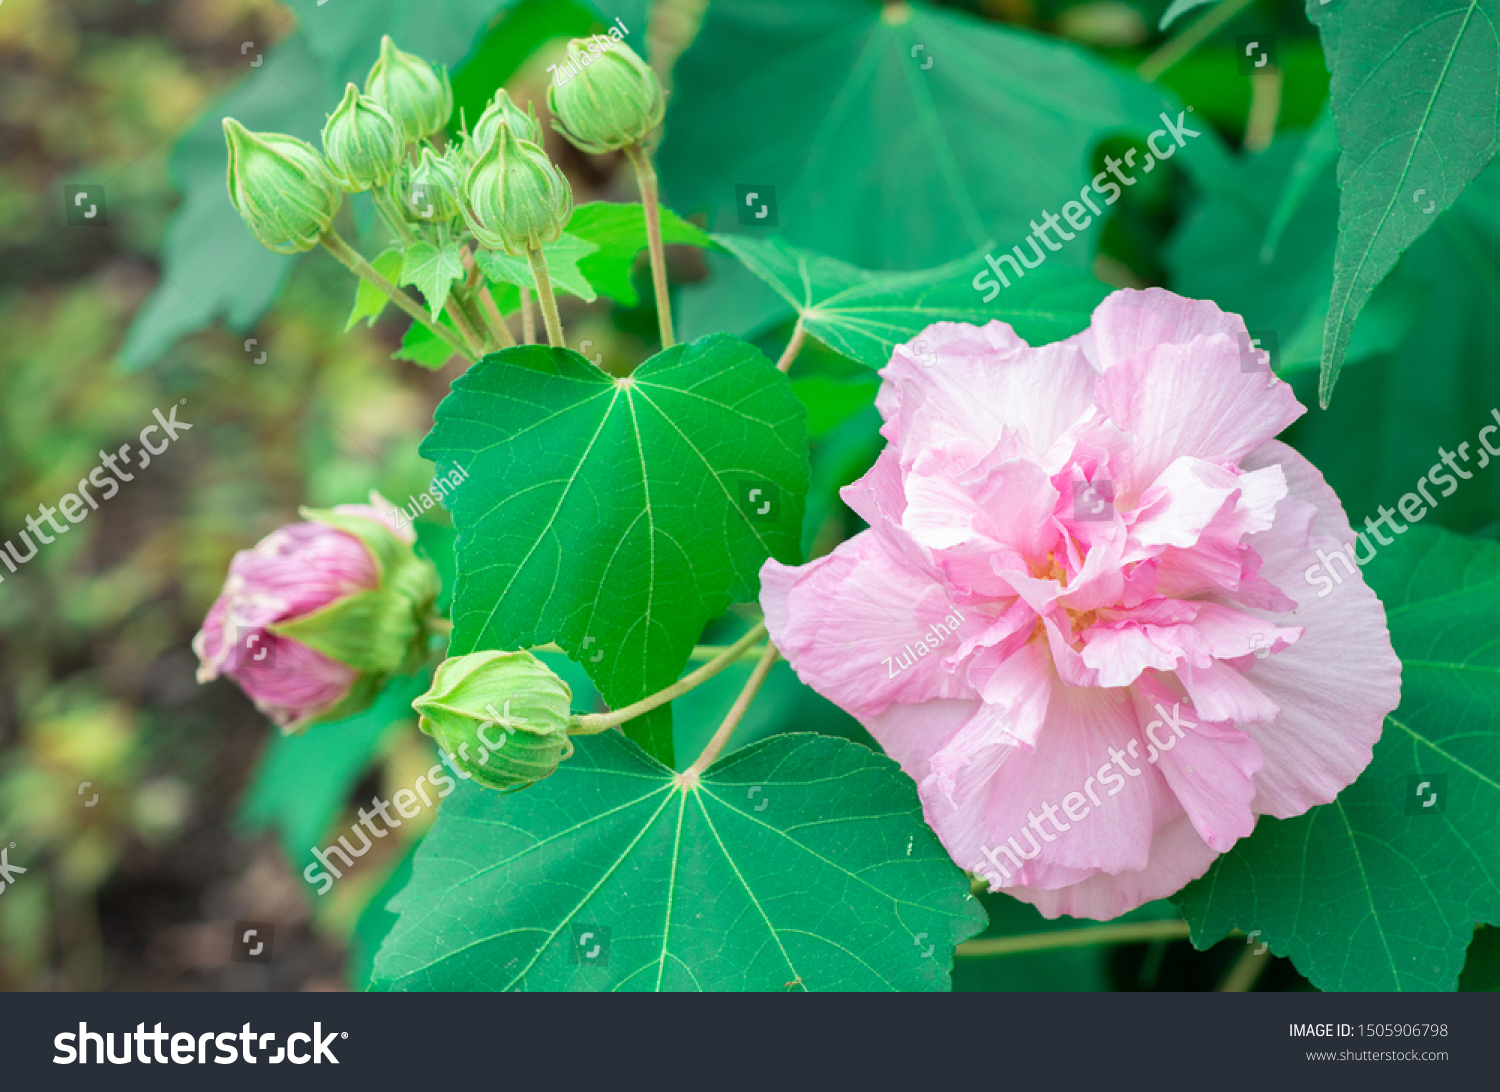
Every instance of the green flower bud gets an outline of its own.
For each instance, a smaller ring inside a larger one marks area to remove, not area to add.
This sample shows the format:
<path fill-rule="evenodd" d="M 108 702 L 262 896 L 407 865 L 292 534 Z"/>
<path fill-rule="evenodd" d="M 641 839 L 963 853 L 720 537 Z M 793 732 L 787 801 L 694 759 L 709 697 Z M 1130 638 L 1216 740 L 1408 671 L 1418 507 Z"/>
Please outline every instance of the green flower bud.
<path fill-rule="evenodd" d="M 484 651 L 445 660 L 436 670 L 430 690 L 414 702 L 421 730 L 434 738 L 459 776 L 499 790 L 518 790 L 549 776 L 574 751 L 568 733 L 572 695 L 569 686 L 529 652 Z"/>
<path fill-rule="evenodd" d="M 476 124 L 472 136 L 475 152 L 479 153 L 488 148 L 501 124 L 509 125 L 519 139 L 541 146 L 543 142 L 542 129 L 531 104 L 524 113 L 509 97 L 505 89 L 500 88 Z"/>
<path fill-rule="evenodd" d="M 412 223 L 443 223 L 459 216 L 462 194 L 459 174 L 448 158 L 435 155 L 431 148 L 423 146 L 420 161 L 409 165 L 404 174 L 401 187 L 403 195 L 402 212 Z"/>
<path fill-rule="evenodd" d="M 548 103 L 554 115 L 553 127 L 577 147 L 589 153 L 599 154 L 642 142 L 664 120 L 665 104 L 662 86 L 652 69 L 628 46 L 597 35 L 591 40 L 576 39 L 569 43 L 566 63 L 560 64 L 557 80 L 548 88 Z"/>
<path fill-rule="evenodd" d="M 324 148 L 340 187 L 350 193 L 362 192 L 374 186 L 385 186 L 402 164 L 404 145 L 399 127 L 382 106 L 368 96 L 361 95 L 356 85 L 350 82 L 340 105 L 328 119 L 322 134 Z"/>
<path fill-rule="evenodd" d="M 366 94 L 380 103 L 397 122 L 406 143 L 416 142 L 445 128 L 453 108 L 453 97 L 446 69 L 435 69 L 420 57 L 398 50 L 389 35 L 382 37 L 380 56 L 367 77 L 365 88 Z"/>
<path fill-rule="evenodd" d="M 466 201 L 462 211 L 472 232 L 483 246 L 518 256 L 558 238 L 572 215 L 573 201 L 571 186 L 538 145 L 518 139 L 509 125 L 500 125 L 492 143 L 472 167 L 465 182 Z"/>
<path fill-rule="evenodd" d="M 228 188 L 231 201 L 258 241 L 277 254 L 293 254 L 313 248 L 329 227 L 343 199 L 336 181 L 324 157 L 304 141 L 278 133 L 252 133 L 231 117 L 222 121 L 228 148 Z"/>

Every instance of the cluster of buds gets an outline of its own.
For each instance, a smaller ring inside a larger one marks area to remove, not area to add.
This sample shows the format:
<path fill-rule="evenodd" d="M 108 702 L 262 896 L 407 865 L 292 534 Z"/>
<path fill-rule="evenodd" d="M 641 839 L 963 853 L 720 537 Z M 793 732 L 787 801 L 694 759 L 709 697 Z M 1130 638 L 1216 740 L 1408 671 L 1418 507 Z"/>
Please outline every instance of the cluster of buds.
<path fill-rule="evenodd" d="M 543 131 L 533 106 L 520 107 L 502 87 L 470 130 L 440 151 L 431 139 L 446 128 L 453 110 L 453 92 L 446 72 L 398 49 L 387 35 L 362 89 L 351 83 L 322 131 L 322 153 L 300 139 L 279 133 L 253 133 L 232 118 L 223 122 L 229 151 L 228 185 L 232 201 L 259 242 L 281 254 L 310 250 L 327 234 L 344 195 L 374 190 L 378 206 L 403 238 L 424 227 L 443 232 L 464 225 L 483 247 L 518 255 L 558 238 L 574 208 L 571 186 L 543 149 Z M 665 107 L 663 90 L 653 71 L 615 35 L 572 40 L 567 47 L 569 78 L 548 87 L 554 128 L 583 151 L 602 153 L 641 143 L 661 124 Z"/>

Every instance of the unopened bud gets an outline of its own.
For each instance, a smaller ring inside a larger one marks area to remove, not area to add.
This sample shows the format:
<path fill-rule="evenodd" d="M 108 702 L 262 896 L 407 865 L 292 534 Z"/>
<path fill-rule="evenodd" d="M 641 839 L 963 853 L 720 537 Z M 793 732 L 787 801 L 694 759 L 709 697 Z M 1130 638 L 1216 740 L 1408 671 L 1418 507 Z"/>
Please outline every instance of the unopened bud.
<path fill-rule="evenodd" d="M 437 668 L 429 691 L 413 703 L 421 730 L 434 738 L 457 773 L 491 788 L 508 791 L 523 788 L 550 775 L 574 751 L 568 733 L 572 695 L 569 686 L 529 652 L 482 651 L 446 660 Z"/>
<path fill-rule="evenodd" d="M 474 165 L 466 179 L 464 215 L 470 229 L 483 246 L 518 256 L 559 238 L 573 211 L 572 188 L 538 145 L 518 139 L 508 124 L 497 127 L 495 139 Z"/>
<path fill-rule="evenodd" d="M 404 178 L 402 188 L 405 199 L 402 204 L 403 214 L 414 223 L 444 223 L 459 215 L 461 200 L 461 186 L 458 172 L 446 157 L 437 156 L 430 147 L 423 147 L 419 161 L 409 165 Z"/>
<path fill-rule="evenodd" d="M 509 125 L 518 138 L 542 146 L 542 128 L 530 103 L 524 112 L 510 98 L 505 89 L 501 87 L 476 123 L 472 136 L 473 146 L 477 154 L 488 148 L 501 124 Z"/>
<path fill-rule="evenodd" d="M 293 254 L 313 248 L 329 227 L 343 199 L 337 181 L 323 156 L 304 141 L 280 133 L 253 133 L 231 117 L 222 121 L 228 148 L 228 187 L 230 200 L 258 241 L 277 254 Z"/>
<path fill-rule="evenodd" d="M 452 112 L 453 102 L 451 86 L 445 69 L 435 69 L 420 57 L 398 50 L 389 35 L 382 37 L 379 57 L 367 77 L 365 88 L 367 95 L 379 102 L 396 121 L 406 143 L 416 142 L 444 128 Z"/>
<path fill-rule="evenodd" d="M 599 154 L 642 142 L 663 120 L 665 105 L 663 90 L 655 72 L 627 45 L 594 39 L 576 39 L 568 44 L 567 63 L 577 73 L 548 87 L 548 103 L 554 115 L 553 127 L 577 147 L 589 153 Z"/>
<path fill-rule="evenodd" d="M 322 134 L 324 148 L 340 186 L 348 193 L 362 192 L 374 186 L 385 186 L 401 165 L 404 147 L 399 127 L 383 107 L 368 96 L 361 95 L 356 85 L 350 82 L 339 106 L 328 119 Z"/>

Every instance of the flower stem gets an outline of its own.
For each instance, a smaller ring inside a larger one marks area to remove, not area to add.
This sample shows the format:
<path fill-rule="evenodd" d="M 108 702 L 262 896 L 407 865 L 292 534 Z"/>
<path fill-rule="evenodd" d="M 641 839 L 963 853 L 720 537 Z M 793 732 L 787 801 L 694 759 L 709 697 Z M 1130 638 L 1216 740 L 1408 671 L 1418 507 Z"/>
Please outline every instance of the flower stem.
<path fill-rule="evenodd" d="M 545 321 L 550 345 L 554 347 L 564 346 L 562 329 L 545 258 L 540 247 L 528 248 L 527 252 Z"/>
<path fill-rule="evenodd" d="M 1137 68 L 1137 76 L 1146 83 L 1153 82 L 1242 10 L 1250 4 L 1251 0 L 1221 0 L 1218 4 L 1207 12 L 1198 22 L 1148 56 Z"/>
<path fill-rule="evenodd" d="M 776 366 L 783 373 L 787 372 L 798 354 L 805 340 L 806 330 L 801 317 L 799 316 L 792 335 L 783 353 Z"/>
<path fill-rule="evenodd" d="M 515 339 L 508 326 L 500 314 L 487 285 L 481 285 L 477 294 L 482 313 L 489 330 L 502 347 L 512 347 L 516 345 Z"/>
<path fill-rule="evenodd" d="M 1014 954 L 1098 945 L 1168 939 L 1186 939 L 1190 934 L 1188 923 L 1181 920 L 1167 920 L 1134 923 L 1116 924 L 1016 936 L 964 941 L 955 950 L 955 956 L 966 958 Z"/>
<path fill-rule="evenodd" d="M 635 171 L 642 196 L 660 331 L 663 349 L 672 347 L 675 343 L 660 221 L 657 176 L 649 155 L 639 143 L 625 147 L 625 153 Z"/>
<path fill-rule="evenodd" d="M 739 659 L 742 652 L 765 636 L 766 628 L 763 621 L 758 623 L 738 641 L 710 661 L 670 686 L 626 707 L 606 713 L 583 715 L 575 718 L 569 729 L 570 735 L 597 734 L 637 717 L 673 700 L 711 678 Z"/>
<path fill-rule="evenodd" d="M 534 313 L 531 306 L 531 296 L 529 288 L 522 286 L 519 291 L 523 333 L 523 343 L 532 344 L 536 343 L 536 334 Z"/>
<path fill-rule="evenodd" d="M 466 299 L 465 286 L 457 285 L 452 290 L 445 309 L 455 326 L 473 349 L 482 354 L 486 347 L 483 338 L 479 335 L 470 306 L 470 301 Z"/>
<path fill-rule="evenodd" d="M 697 759 L 681 777 L 685 780 L 695 780 L 719 755 L 737 727 L 765 680 L 771 668 L 779 657 L 779 653 L 773 644 L 768 643 L 740 694 L 721 725 Z"/>
<path fill-rule="evenodd" d="M 479 358 L 452 331 L 430 319 L 427 313 L 412 297 L 390 282 L 371 266 L 365 258 L 347 244 L 331 227 L 319 240 L 343 265 L 378 289 L 402 310 L 472 362 Z"/>

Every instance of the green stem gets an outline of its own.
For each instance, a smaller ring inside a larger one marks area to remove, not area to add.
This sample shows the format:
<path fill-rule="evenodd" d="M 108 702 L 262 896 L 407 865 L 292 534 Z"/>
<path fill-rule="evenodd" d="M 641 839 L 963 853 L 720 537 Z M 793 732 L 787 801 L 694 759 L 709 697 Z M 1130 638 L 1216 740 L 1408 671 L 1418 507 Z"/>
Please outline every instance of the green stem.
<path fill-rule="evenodd" d="M 1137 70 L 1138 77 L 1146 83 L 1153 82 L 1252 2 L 1252 0 L 1220 0 L 1204 17 L 1181 34 L 1155 51 L 1143 61 Z"/>
<path fill-rule="evenodd" d="M 322 245 L 348 269 L 377 288 L 402 310 L 472 362 L 478 357 L 450 330 L 430 319 L 426 311 L 409 295 L 383 277 L 365 258 L 347 244 L 331 227 L 321 238 Z"/>
<path fill-rule="evenodd" d="M 955 949 L 955 956 L 967 958 L 1014 954 L 1099 945 L 1167 939 L 1186 939 L 1190 934 L 1188 923 L 1180 920 L 1158 921 L 1108 925 L 1043 933 L 965 941 Z"/>
<path fill-rule="evenodd" d="M 606 713 L 583 715 L 575 718 L 569 729 L 569 734 L 579 735 L 600 733 L 648 712 L 677 698 L 713 677 L 740 658 L 741 653 L 765 636 L 766 628 L 763 621 L 758 623 L 738 641 L 718 656 L 670 686 L 626 707 Z"/>
<path fill-rule="evenodd" d="M 628 145 L 624 150 L 636 174 L 641 192 L 647 232 L 660 333 L 663 349 L 672 347 L 675 343 L 660 220 L 657 176 L 649 155 L 640 144 Z"/>
<path fill-rule="evenodd" d="M 534 344 L 536 340 L 536 334 L 534 313 L 531 306 L 531 294 L 529 288 L 522 286 L 519 291 L 523 331 L 523 343 Z"/>
<path fill-rule="evenodd" d="M 465 285 L 456 285 L 451 292 L 445 310 L 465 339 L 475 351 L 482 354 L 486 348 L 484 340 L 479 334 L 469 302 L 466 298 Z"/>
<path fill-rule="evenodd" d="M 774 645 L 768 643 L 740 694 L 721 725 L 697 759 L 681 776 L 682 781 L 693 783 L 721 752 L 753 701 L 779 655 Z"/>
<path fill-rule="evenodd" d="M 545 257 L 540 247 L 528 248 L 528 257 L 535 282 L 545 321 L 550 345 L 554 347 L 563 347 L 564 343 L 562 329 Z"/>
<path fill-rule="evenodd" d="M 478 300 L 485 322 L 496 341 L 503 347 L 512 347 L 516 345 L 516 341 L 508 326 L 500 314 L 487 285 L 480 284 L 477 295 Z"/>
<path fill-rule="evenodd" d="M 799 316 L 792 335 L 783 353 L 776 366 L 783 373 L 787 372 L 798 354 L 805 340 L 806 330 L 801 317 Z"/>

